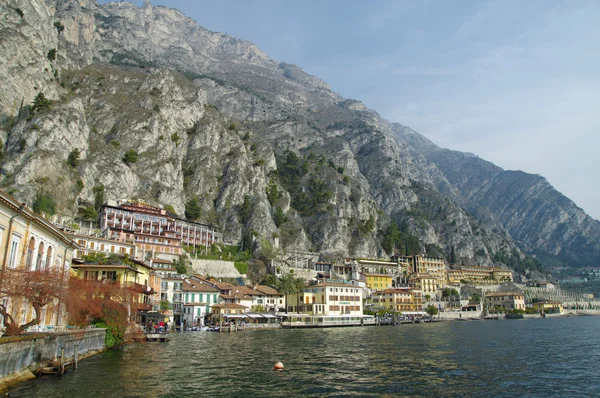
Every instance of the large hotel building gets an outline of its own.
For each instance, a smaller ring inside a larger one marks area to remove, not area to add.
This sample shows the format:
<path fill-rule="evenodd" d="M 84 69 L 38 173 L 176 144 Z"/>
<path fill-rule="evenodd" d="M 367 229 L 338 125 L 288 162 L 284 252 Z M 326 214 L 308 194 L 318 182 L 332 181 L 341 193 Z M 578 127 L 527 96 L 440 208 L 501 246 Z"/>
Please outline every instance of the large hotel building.
<path fill-rule="evenodd" d="M 222 241 L 222 234 L 218 233 L 215 228 L 209 225 L 197 223 L 178 218 L 163 209 L 142 203 L 126 203 L 116 206 L 107 203 L 101 207 L 99 214 L 100 228 L 106 238 L 122 242 L 133 243 L 138 247 L 138 255 L 145 259 L 146 253 L 160 254 L 179 255 L 183 253 L 182 245 L 196 246 L 201 245 L 207 246 Z"/>

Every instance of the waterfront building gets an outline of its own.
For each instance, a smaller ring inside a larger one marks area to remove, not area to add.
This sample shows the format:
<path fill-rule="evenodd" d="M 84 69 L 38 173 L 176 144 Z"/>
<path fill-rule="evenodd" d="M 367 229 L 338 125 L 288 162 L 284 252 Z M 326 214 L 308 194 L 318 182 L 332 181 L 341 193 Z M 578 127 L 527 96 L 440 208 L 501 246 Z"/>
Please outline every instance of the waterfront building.
<path fill-rule="evenodd" d="M 262 305 L 267 312 L 278 313 L 279 309 L 284 307 L 284 295 L 278 292 L 277 290 L 270 286 L 264 285 L 259 285 L 254 289 L 264 294 Z M 260 302 L 256 304 L 261 304 Z"/>
<path fill-rule="evenodd" d="M 245 313 L 248 307 L 241 304 L 222 302 L 224 303 L 216 304 L 212 305 L 211 309 L 213 318 L 221 319 L 222 318 L 237 318 L 241 319 L 245 318 Z"/>
<path fill-rule="evenodd" d="M 373 291 L 387 289 L 392 287 L 392 282 L 394 278 L 390 274 L 376 273 L 364 273 L 365 278 L 366 286 Z"/>
<path fill-rule="evenodd" d="M 424 294 L 435 294 L 439 290 L 441 290 L 445 282 L 445 280 L 434 275 L 427 273 L 417 273 L 409 275 L 409 286 L 411 289 L 420 291 Z"/>
<path fill-rule="evenodd" d="M 78 247 L 74 254 L 74 258 L 82 259 L 84 255 L 101 252 L 108 254 L 115 254 L 126 255 L 132 258 L 142 260 L 138 255 L 137 247 L 133 243 L 129 243 L 108 239 L 93 235 L 84 235 L 72 233 L 67 233 L 68 236 L 77 243 Z"/>
<path fill-rule="evenodd" d="M 499 307 L 510 310 L 515 309 L 520 309 L 525 310 L 525 299 L 524 294 L 515 292 L 495 292 L 493 293 L 486 293 L 485 298 L 485 304 L 488 309 Z"/>
<path fill-rule="evenodd" d="M 182 288 L 183 296 L 183 318 L 187 326 L 196 325 L 204 325 L 204 321 L 206 316 L 211 313 L 211 306 L 219 303 L 219 298 L 220 290 L 208 284 L 201 281 L 190 279 L 184 279 Z"/>
<path fill-rule="evenodd" d="M 176 325 L 180 324 L 182 321 L 182 313 L 183 308 L 182 304 L 183 298 L 183 284 L 184 276 L 176 273 L 163 274 L 161 279 L 160 300 L 166 304 L 162 306 L 167 308 L 162 310 L 162 314 L 168 317 L 168 321 Z M 158 273 L 163 272 L 161 269 Z"/>
<path fill-rule="evenodd" d="M 157 295 L 157 291 L 152 287 L 160 285 L 160 281 L 159 277 L 151 266 L 141 261 L 124 257 L 109 257 L 107 263 L 89 262 L 85 262 L 74 258 L 71 267 L 76 277 L 93 281 L 101 281 L 105 283 L 115 283 L 128 292 L 130 296 L 127 302 L 131 311 L 130 316 L 132 321 L 139 323 L 143 323 L 145 318 L 149 311 L 158 311 L 159 301 Z"/>
<path fill-rule="evenodd" d="M 422 312 L 423 303 L 422 294 L 420 291 L 409 289 L 399 289 L 396 288 L 373 292 L 366 300 L 365 306 L 374 309 L 372 310 L 384 309 L 393 312 L 400 312 L 404 313 L 409 312 Z"/>
<path fill-rule="evenodd" d="M 462 282 L 466 282 L 478 284 L 497 284 L 505 282 L 512 282 L 513 280 L 512 272 L 510 270 L 501 268 L 477 266 L 453 265 L 452 269 L 448 270 L 448 282 L 452 284 L 458 284 Z"/>
<path fill-rule="evenodd" d="M 561 302 L 549 300 L 541 300 L 543 301 L 534 302 L 530 305 L 539 312 L 542 312 L 552 314 L 563 314 L 564 312 L 563 306 Z"/>
<path fill-rule="evenodd" d="M 55 273 L 67 288 L 73 252 L 78 246 L 72 239 L 55 226 L 3 191 L 0 191 L 0 240 L 1 270 L 46 271 Z M 45 330 L 53 328 L 66 326 L 66 312 L 64 303 L 56 299 L 41 309 L 40 321 L 36 328 Z M 30 321 L 35 317 L 35 309 L 22 297 L 6 295 L 0 298 L 8 313 L 22 325 Z M 0 325 L 5 323 L 0 315 Z"/>
<path fill-rule="evenodd" d="M 144 259 L 147 253 L 167 255 L 178 256 L 183 253 L 182 245 L 192 246 L 194 250 L 199 245 L 208 246 L 216 242 L 222 241 L 222 235 L 212 226 L 180 219 L 163 209 L 138 202 L 133 203 L 125 203 L 118 206 L 104 204 L 99 213 L 100 227 L 104 236 L 119 241 L 135 244 Z"/>
<path fill-rule="evenodd" d="M 287 313 L 291 312 L 308 313 L 326 315 L 341 315 L 345 314 L 356 315 L 362 315 L 363 311 L 363 287 L 350 283 L 328 282 L 324 282 L 304 288 L 302 292 L 287 295 Z"/>

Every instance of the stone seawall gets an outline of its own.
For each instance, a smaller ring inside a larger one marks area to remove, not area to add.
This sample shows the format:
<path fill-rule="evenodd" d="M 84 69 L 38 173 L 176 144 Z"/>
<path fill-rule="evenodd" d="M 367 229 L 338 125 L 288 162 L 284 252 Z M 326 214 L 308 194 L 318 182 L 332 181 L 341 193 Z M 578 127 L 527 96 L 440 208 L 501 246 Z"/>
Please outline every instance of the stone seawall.
<path fill-rule="evenodd" d="M 235 278 L 244 276 L 238 272 L 234 265 L 234 262 L 229 261 L 215 260 L 195 259 L 191 259 L 191 266 L 196 273 L 213 277 L 220 278 Z"/>
<path fill-rule="evenodd" d="M 59 357 L 61 348 L 65 348 L 65 358 L 74 357 L 75 345 L 78 345 L 78 356 L 85 356 L 90 353 L 105 349 L 105 329 L 85 329 L 80 330 L 27 335 L 21 336 L 0 338 L 0 385 L 3 378 L 7 378 L 12 374 L 28 369 L 36 368 L 40 362 L 53 360 Z"/>

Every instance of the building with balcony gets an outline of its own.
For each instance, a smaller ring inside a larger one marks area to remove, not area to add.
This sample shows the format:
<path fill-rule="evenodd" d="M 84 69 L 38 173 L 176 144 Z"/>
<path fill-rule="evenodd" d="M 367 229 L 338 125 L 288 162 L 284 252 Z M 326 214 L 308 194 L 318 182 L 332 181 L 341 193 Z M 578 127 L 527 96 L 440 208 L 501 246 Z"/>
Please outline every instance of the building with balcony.
<path fill-rule="evenodd" d="M 141 258 L 146 258 L 146 253 L 152 253 L 152 258 L 157 254 L 180 256 L 183 252 L 182 244 L 194 247 L 201 245 L 206 246 L 222 241 L 222 234 L 218 233 L 215 228 L 209 225 L 188 221 L 177 217 L 160 208 L 141 203 L 126 203 L 118 206 L 104 204 L 100 210 L 99 215 L 100 228 L 106 238 L 136 245 L 141 253 Z"/>
<path fill-rule="evenodd" d="M 300 293 L 286 295 L 288 313 L 311 313 L 315 315 L 363 315 L 363 288 L 355 284 L 350 283 L 328 282 L 324 282 L 304 288 Z"/>
<path fill-rule="evenodd" d="M 381 291 L 377 291 L 373 293 L 366 299 L 365 306 L 372 308 L 374 310 L 384 309 L 393 312 L 400 312 L 404 313 L 413 312 L 422 312 L 423 303 L 422 298 L 422 294 L 420 291 L 409 289 L 386 289 Z"/>
<path fill-rule="evenodd" d="M 424 294 L 435 294 L 439 289 L 440 291 L 445 283 L 445 279 L 440 278 L 434 275 L 427 273 L 416 273 L 409 276 L 409 286 L 411 289 L 420 291 Z"/>
<path fill-rule="evenodd" d="M 136 245 L 120 241 L 108 239 L 92 235 L 84 235 L 72 233 L 67 233 L 67 236 L 76 242 L 78 246 L 74 253 L 74 258 L 82 259 L 84 255 L 101 252 L 108 254 L 117 254 L 125 256 L 126 255 L 131 258 L 134 259 L 142 260 L 141 256 L 138 257 L 138 251 Z"/>
<path fill-rule="evenodd" d="M 457 284 L 463 282 L 479 284 L 497 284 L 505 282 L 512 282 L 513 280 L 512 272 L 510 270 L 506 269 L 490 267 L 478 266 L 453 265 L 452 269 L 448 270 L 448 283 Z"/>
<path fill-rule="evenodd" d="M 130 307 L 130 318 L 132 322 L 143 324 L 149 311 L 157 311 L 159 302 L 157 292 L 154 287 L 160 285 L 160 281 L 155 273 L 154 269 L 147 264 L 141 261 L 124 258 L 112 258 L 110 257 L 101 263 L 87 263 L 74 258 L 71 268 L 76 277 L 92 281 L 99 281 L 105 283 L 114 283 L 123 289 L 126 297 L 124 303 Z"/>
<path fill-rule="evenodd" d="M 447 268 L 445 258 L 431 257 L 420 255 L 413 255 L 411 256 L 396 256 L 392 257 L 400 264 L 403 264 L 409 271 L 409 273 L 428 274 L 444 281 L 447 279 Z"/>
<path fill-rule="evenodd" d="M 78 246 L 72 239 L 52 224 L 5 192 L 0 191 L 0 240 L 1 272 L 7 271 L 6 275 L 13 271 L 20 275 L 25 275 L 27 271 L 42 271 L 50 273 L 64 283 L 63 287 L 67 288 L 73 252 Z M 31 321 L 35 316 L 35 310 L 26 300 L 24 295 L 17 291 L 11 293 L 6 291 L 0 297 L 0 303 L 15 320 L 21 325 Z M 40 321 L 36 328 L 43 329 L 53 328 L 66 326 L 66 313 L 64 304 L 59 299 L 55 299 L 41 309 Z M 4 324 L 3 316 L 0 316 L 0 325 Z"/>

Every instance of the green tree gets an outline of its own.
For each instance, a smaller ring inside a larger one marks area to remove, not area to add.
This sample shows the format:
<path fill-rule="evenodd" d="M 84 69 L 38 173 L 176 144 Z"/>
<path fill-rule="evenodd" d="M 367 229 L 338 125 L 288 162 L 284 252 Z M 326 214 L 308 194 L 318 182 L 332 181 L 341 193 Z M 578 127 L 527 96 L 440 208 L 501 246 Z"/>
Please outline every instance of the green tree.
<path fill-rule="evenodd" d="M 254 286 L 258 285 L 263 278 L 266 274 L 267 269 L 265 263 L 261 260 L 257 259 L 253 259 L 248 262 L 248 267 L 246 273 L 248 278 Z"/>
<path fill-rule="evenodd" d="M 94 207 L 98 212 L 102 206 L 105 202 L 105 196 L 104 194 L 105 188 L 103 184 L 99 184 L 99 185 L 92 187 L 92 191 L 94 195 Z"/>
<path fill-rule="evenodd" d="M 125 153 L 122 159 L 122 161 L 128 165 L 130 165 L 137 162 L 139 158 L 138 152 L 135 149 L 131 149 L 126 152 Z"/>
<path fill-rule="evenodd" d="M 401 235 L 396 222 L 395 221 L 391 221 L 384 235 L 384 239 L 382 245 L 382 246 L 386 251 L 387 253 L 394 254 L 397 249 L 398 249 L 398 245 L 402 242 Z"/>
<path fill-rule="evenodd" d="M 202 213 L 202 211 L 199 200 L 197 197 L 192 197 L 185 205 L 185 213 L 186 219 L 193 221 L 199 219 Z"/>
<path fill-rule="evenodd" d="M 78 166 L 80 154 L 80 150 L 76 148 L 74 150 L 70 152 L 68 156 L 67 163 L 70 167 L 75 168 Z"/>
<path fill-rule="evenodd" d="M 173 206 L 168 204 L 163 206 L 164 210 L 172 214 L 177 215 L 177 214 Z"/>
<path fill-rule="evenodd" d="M 430 315 L 431 316 L 437 315 L 438 313 L 438 309 L 433 305 L 428 305 L 426 308 L 426 313 Z"/>
<path fill-rule="evenodd" d="M 44 213 L 50 216 L 54 215 L 56 212 L 56 204 L 54 198 L 50 194 L 40 191 L 36 195 L 32 207 L 34 212 L 39 213 Z"/>
<path fill-rule="evenodd" d="M 479 294 L 475 293 L 471 295 L 470 302 L 472 303 L 479 304 L 481 301 L 481 296 Z"/>
<path fill-rule="evenodd" d="M 37 111 L 43 111 L 49 109 L 51 104 L 51 100 L 47 99 L 43 93 L 44 92 L 38 92 L 34 100 L 31 109 L 31 111 L 34 115 Z"/>
<path fill-rule="evenodd" d="M 270 273 L 268 274 L 266 274 L 261 281 L 262 284 L 270 286 L 277 286 L 278 281 L 276 276 Z"/>
<path fill-rule="evenodd" d="M 81 207 L 79 210 L 79 216 L 82 221 L 88 221 L 92 222 L 96 221 L 98 217 L 98 213 L 96 209 L 95 209 L 93 205 L 87 205 L 89 206 Z"/>
<path fill-rule="evenodd" d="M 275 209 L 274 216 L 273 218 L 275 223 L 277 227 L 279 227 L 284 223 L 288 220 L 287 219 L 286 216 L 281 207 L 277 206 Z"/>
<path fill-rule="evenodd" d="M 244 195 L 244 199 L 239 211 L 240 218 L 242 223 L 245 224 L 249 221 L 252 214 L 252 206 L 251 199 L 249 195 Z"/>
<path fill-rule="evenodd" d="M 298 291 L 299 284 L 296 277 L 293 274 L 289 273 L 288 274 L 282 275 L 279 279 L 276 287 L 279 293 L 285 295 L 285 308 L 286 314 L 288 311 L 288 305 L 287 301 L 288 295 L 292 294 L 296 294 Z"/>
<path fill-rule="evenodd" d="M 186 275 L 188 274 L 188 270 L 189 262 L 186 256 L 184 255 L 180 255 L 178 259 L 173 260 L 173 264 L 178 274 Z"/>
<path fill-rule="evenodd" d="M 54 25 L 57 30 L 57 31 L 59 34 L 63 32 L 65 28 L 65 27 L 60 21 L 56 21 L 55 23 L 54 21 Z"/>
<path fill-rule="evenodd" d="M 49 50 L 47 54 L 47 57 L 49 61 L 55 61 L 56 59 L 57 50 L 53 48 L 54 49 Z"/>
<path fill-rule="evenodd" d="M 271 179 L 268 190 L 267 195 L 269 201 L 272 206 L 273 206 L 278 199 L 279 198 L 278 187 L 274 180 L 275 179 Z"/>

